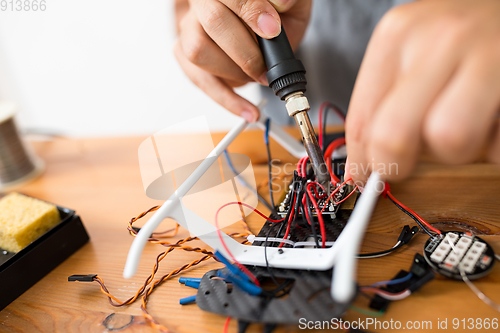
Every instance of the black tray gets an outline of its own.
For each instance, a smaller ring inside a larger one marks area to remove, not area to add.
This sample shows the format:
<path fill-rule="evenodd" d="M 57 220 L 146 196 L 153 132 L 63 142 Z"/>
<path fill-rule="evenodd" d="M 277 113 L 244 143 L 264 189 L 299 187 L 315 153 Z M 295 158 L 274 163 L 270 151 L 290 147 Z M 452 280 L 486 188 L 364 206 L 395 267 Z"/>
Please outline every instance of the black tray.
<path fill-rule="evenodd" d="M 67 208 L 57 207 L 61 218 L 61 222 L 23 249 L 17 253 L 11 253 L 0 248 L 0 311 L 4 308 L 80 248 L 90 239 L 83 225 L 79 216 L 73 211 Z"/>

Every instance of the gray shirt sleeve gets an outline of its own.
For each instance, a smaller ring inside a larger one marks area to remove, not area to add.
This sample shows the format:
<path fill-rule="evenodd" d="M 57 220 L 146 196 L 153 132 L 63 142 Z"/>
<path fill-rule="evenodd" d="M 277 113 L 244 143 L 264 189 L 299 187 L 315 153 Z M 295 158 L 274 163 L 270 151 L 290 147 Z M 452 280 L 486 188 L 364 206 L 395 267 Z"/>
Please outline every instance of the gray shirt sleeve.
<path fill-rule="evenodd" d="M 307 71 L 308 84 L 306 93 L 311 105 L 310 115 L 313 123 L 317 123 L 317 114 L 320 104 L 326 100 L 337 105 L 346 113 L 354 84 L 354 83 L 369 40 L 376 25 L 384 14 L 394 6 L 410 0 L 314 0 L 313 4 L 311 21 L 301 44 L 297 52 L 297 57 L 302 60 Z M 280 101 L 272 92 L 270 88 L 261 87 L 262 97 L 267 99 L 268 103 L 264 109 L 264 115 L 270 117 L 275 122 L 282 124 L 293 124 L 293 119 L 289 117 L 285 109 L 284 102 Z M 330 121 L 336 121 L 335 117 L 329 117 Z"/>

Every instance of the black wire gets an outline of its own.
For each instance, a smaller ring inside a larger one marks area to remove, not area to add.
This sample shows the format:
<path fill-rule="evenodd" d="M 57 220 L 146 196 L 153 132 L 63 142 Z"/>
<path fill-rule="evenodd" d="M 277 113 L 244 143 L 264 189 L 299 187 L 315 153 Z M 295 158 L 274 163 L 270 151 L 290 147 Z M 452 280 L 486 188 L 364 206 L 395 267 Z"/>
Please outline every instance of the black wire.
<path fill-rule="evenodd" d="M 325 139 L 326 135 L 326 129 L 327 117 L 328 111 L 332 109 L 336 109 L 337 111 L 345 116 L 344 114 L 339 107 L 334 104 L 330 103 L 328 103 L 328 104 L 325 108 L 323 113 L 322 128 L 322 134 L 323 150 L 326 150 L 326 143 Z"/>
<path fill-rule="evenodd" d="M 326 127 L 327 117 L 329 106 L 324 109 L 323 111 L 322 130 L 322 138 L 321 138 L 323 145 L 323 147 L 321 147 L 323 150 L 323 154 L 326 149 L 326 141 L 325 143 L 326 135 Z"/>
<path fill-rule="evenodd" d="M 313 235 L 317 248 L 320 248 L 319 242 L 316 230 L 316 222 L 312 214 L 312 212 L 310 208 L 310 199 L 308 195 L 306 193 L 306 207 L 302 207 L 304 212 L 303 216 L 309 216 L 310 218 L 310 222 Z M 308 209 L 307 210 L 308 215 L 305 214 L 305 210 L 304 209 Z"/>
<path fill-rule="evenodd" d="M 272 162 L 270 149 L 269 138 L 270 119 L 268 118 L 266 122 L 265 141 L 266 148 L 268 160 L 268 169 L 269 187 L 269 191 L 270 201 L 273 208 L 272 207 L 272 212 L 276 214 L 275 207 L 272 185 Z"/>
<path fill-rule="evenodd" d="M 295 223 L 299 213 L 300 209 L 301 200 L 300 200 L 303 195 L 303 190 L 305 182 L 305 178 L 303 181 L 299 183 L 299 187 L 297 190 L 296 195 L 295 206 L 291 222 L 292 224 Z"/>
<path fill-rule="evenodd" d="M 276 237 L 280 237 L 278 236 L 280 235 L 284 225 L 286 225 L 287 221 L 289 220 L 290 216 L 293 212 L 292 211 L 293 202 L 292 202 L 294 199 L 293 195 L 295 194 L 296 190 L 296 185 L 298 184 L 297 179 L 298 176 L 297 175 L 296 171 L 294 171 L 294 176 L 292 182 L 292 188 L 289 193 L 290 199 L 290 201 L 289 208 L 284 220 L 285 223 L 282 223 L 278 232 L 276 235 Z"/>
<path fill-rule="evenodd" d="M 390 249 L 382 251 L 370 253 L 364 253 L 356 255 L 359 257 L 368 257 L 373 256 L 382 255 L 393 252 L 394 251 L 402 247 L 402 246 L 406 244 L 403 244 L 402 241 L 399 245 Z"/>
<path fill-rule="evenodd" d="M 280 229 L 279 227 L 277 234 L 276 235 L 277 239 L 281 233 L 282 230 L 284 225 L 286 225 L 288 220 L 289 220 L 290 216 L 292 212 L 292 208 L 291 210 L 292 205 L 291 203 L 293 199 L 293 196 L 290 200 L 289 210 L 288 211 L 286 215 L 285 216 L 284 221 L 285 222 L 281 223 Z M 293 190 L 289 192 L 292 193 L 293 193 Z"/>
<path fill-rule="evenodd" d="M 280 233 L 281 235 L 282 227 L 286 224 L 287 226 L 289 220 L 291 221 L 290 224 L 290 231 L 292 227 L 292 225 L 296 220 L 300 207 L 300 200 L 301 194 L 303 190 L 303 182 L 295 182 L 295 184 L 298 184 L 298 189 L 295 189 L 295 185 L 293 188 L 291 192 L 291 193 L 295 193 L 295 198 L 293 206 L 294 208 L 293 212 L 290 213 L 292 214 L 290 217 L 287 213 L 287 219 L 284 220 L 285 223 L 282 226 L 278 232 L 278 236 L 276 237 L 281 237 Z M 290 205 L 289 214 L 291 210 L 292 205 L 291 203 Z M 305 179 L 304 182 L 305 184 Z"/>
<path fill-rule="evenodd" d="M 272 224 L 271 226 L 270 224 L 268 231 L 266 235 L 266 239 L 264 243 L 264 256 L 265 258 L 266 268 L 273 282 L 279 287 L 280 285 L 276 279 L 270 268 L 267 255 L 267 249 L 268 239 L 272 230 L 276 224 Z M 282 225 L 286 223 L 286 219 L 285 221 L 281 223 Z"/>
<path fill-rule="evenodd" d="M 268 239 L 270 235 L 271 231 L 275 226 L 277 224 L 273 223 L 274 224 L 270 225 L 266 235 L 266 239 L 264 243 L 264 254 L 265 258 L 266 268 L 270 277 L 275 284 L 276 284 L 277 288 L 273 290 L 268 292 L 266 291 L 264 294 L 269 297 L 281 297 L 287 294 L 290 290 L 285 291 L 282 295 L 277 296 L 278 293 L 282 291 L 294 281 L 290 279 L 285 280 L 282 284 L 279 283 L 276 278 L 269 265 L 267 254 L 267 249 Z M 285 224 L 284 222 L 280 224 Z"/>
<path fill-rule="evenodd" d="M 420 227 L 426 233 L 431 237 L 433 238 L 435 237 L 427 228 L 427 227 L 422 224 L 421 221 L 408 211 L 401 206 L 396 202 L 389 196 L 387 196 L 397 207 L 414 220 Z"/>

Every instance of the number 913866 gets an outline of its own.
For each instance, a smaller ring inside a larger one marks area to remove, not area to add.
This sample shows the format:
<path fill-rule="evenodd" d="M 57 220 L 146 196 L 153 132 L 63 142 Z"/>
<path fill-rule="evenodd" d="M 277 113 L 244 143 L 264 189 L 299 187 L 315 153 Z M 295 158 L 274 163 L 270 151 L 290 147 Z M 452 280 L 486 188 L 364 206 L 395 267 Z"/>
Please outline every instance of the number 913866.
<path fill-rule="evenodd" d="M 47 8 L 46 0 L 0 0 L 0 11 L 24 12 L 28 12 L 45 11 Z"/>
<path fill-rule="evenodd" d="M 489 330 L 487 329 L 497 330 L 499 327 L 498 318 L 463 318 L 461 319 L 457 318 L 453 318 L 452 323 L 453 329 L 468 330 L 479 330 L 484 329 Z"/>

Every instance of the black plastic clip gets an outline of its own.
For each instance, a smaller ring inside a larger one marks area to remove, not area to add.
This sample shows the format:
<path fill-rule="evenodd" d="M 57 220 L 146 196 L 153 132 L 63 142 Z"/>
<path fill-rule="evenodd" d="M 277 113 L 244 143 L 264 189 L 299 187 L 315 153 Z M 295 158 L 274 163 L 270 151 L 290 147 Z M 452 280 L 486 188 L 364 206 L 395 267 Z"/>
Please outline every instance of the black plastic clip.
<path fill-rule="evenodd" d="M 97 274 L 89 274 L 87 275 L 73 275 L 68 277 L 68 281 L 71 282 L 77 281 L 80 282 L 93 282 L 95 277 L 97 277 Z"/>

